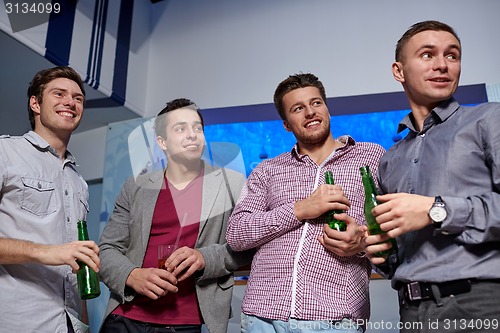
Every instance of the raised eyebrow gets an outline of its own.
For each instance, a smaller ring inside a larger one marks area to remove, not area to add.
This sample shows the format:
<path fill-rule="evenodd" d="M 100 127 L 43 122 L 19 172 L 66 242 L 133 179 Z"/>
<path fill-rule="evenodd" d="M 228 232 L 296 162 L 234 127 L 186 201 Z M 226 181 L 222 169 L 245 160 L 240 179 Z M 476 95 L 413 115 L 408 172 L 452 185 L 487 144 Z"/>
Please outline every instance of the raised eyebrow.
<path fill-rule="evenodd" d="M 172 127 L 180 126 L 184 126 L 188 125 L 188 122 L 184 121 L 179 121 L 181 122 L 177 122 L 173 124 L 172 123 Z M 196 125 L 200 125 L 202 124 L 201 121 L 196 121 L 192 124 Z"/>
<path fill-rule="evenodd" d="M 303 104 L 302 102 L 298 102 L 290 106 L 289 111 L 295 110 L 294 109 L 298 106 L 303 105 Z"/>
<path fill-rule="evenodd" d="M 436 45 L 431 44 L 428 44 L 421 46 L 417 51 L 416 53 L 419 53 L 425 50 L 434 50 L 437 48 Z M 457 50 L 460 54 L 461 50 L 461 49 L 459 45 L 457 44 L 453 44 L 448 47 L 448 50 Z"/>
<path fill-rule="evenodd" d="M 436 46 L 431 44 L 425 44 L 427 45 L 423 45 L 415 51 L 417 52 L 415 53 L 420 53 L 426 50 L 432 50 L 436 49 Z"/>
<path fill-rule="evenodd" d="M 454 50 L 458 51 L 458 52 L 461 56 L 461 49 L 459 45 L 454 44 L 450 46 L 449 49 L 450 50 Z"/>
<path fill-rule="evenodd" d="M 66 93 L 68 93 L 68 90 L 63 88 L 55 87 L 51 89 L 50 88 L 49 92 L 60 91 Z M 78 97 L 83 97 L 81 98 L 85 99 L 85 96 L 81 93 L 77 93 L 73 95 L 73 97 L 77 96 Z"/>
<path fill-rule="evenodd" d="M 177 122 L 173 124 L 172 123 L 172 128 L 178 126 L 182 126 L 187 125 L 187 122 L 183 121 L 181 122 Z"/>

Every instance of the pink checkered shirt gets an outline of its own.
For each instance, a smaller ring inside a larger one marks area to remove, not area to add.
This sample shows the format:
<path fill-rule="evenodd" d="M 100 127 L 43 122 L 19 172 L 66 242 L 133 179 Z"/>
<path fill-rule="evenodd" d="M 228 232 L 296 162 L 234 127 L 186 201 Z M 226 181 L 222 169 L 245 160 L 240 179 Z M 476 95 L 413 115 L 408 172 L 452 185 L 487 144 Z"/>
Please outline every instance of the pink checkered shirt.
<path fill-rule="evenodd" d="M 368 320 L 370 311 L 369 296 L 369 276 L 372 269 L 368 259 L 361 256 L 341 257 L 325 249 L 317 240 L 317 236 L 322 234 L 324 219 L 320 218 L 299 222 L 293 212 L 294 203 L 307 197 L 320 185 L 324 183 L 324 171 L 331 170 L 336 184 L 341 186 L 352 204 L 348 214 L 357 220 L 357 224 L 365 224 L 364 211 L 364 192 L 359 170 L 359 166 L 368 165 L 375 176 L 378 168 L 378 162 L 384 151 L 382 147 L 374 143 L 356 142 L 351 137 L 345 136 L 338 139 L 346 144 L 338 149 L 319 166 L 306 155 L 298 154 L 296 146 L 291 151 L 260 163 L 251 173 L 230 219 L 226 237 L 229 245 L 236 251 L 257 248 L 252 265 L 242 307 L 243 313 L 270 319 L 287 321 L 290 317 L 303 320 L 339 320 L 346 318 Z"/>

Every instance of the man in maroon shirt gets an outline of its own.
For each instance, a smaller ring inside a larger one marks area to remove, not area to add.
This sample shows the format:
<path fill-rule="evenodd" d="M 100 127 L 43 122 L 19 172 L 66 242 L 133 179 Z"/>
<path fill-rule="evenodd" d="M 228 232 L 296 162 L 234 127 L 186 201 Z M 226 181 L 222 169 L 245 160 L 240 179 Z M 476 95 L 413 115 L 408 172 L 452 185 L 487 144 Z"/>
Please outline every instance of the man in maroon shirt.
<path fill-rule="evenodd" d="M 110 289 L 111 295 L 101 332 L 201 332 L 201 325 L 205 324 L 210 333 L 223 333 L 227 331 L 233 283 L 232 271 L 249 262 L 248 254 L 234 253 L 225 242 L 225 233 L 228 219 L 245 180 L 244 176 L 232 170 L 213 167 L 201 159 L 205 144 L 202 117 L 196 105 L 188 99 L 177 99 L 168 103 L 154 121 L 158 146 L 164 151 L 168 166 L 163 170 L 129 179 L 117 199 L 114 211 L 103 232 L 100 243 L 102 267 L 100 276 Z M 164 267 L 158 268 L 157 248 L 161 244 L 175 244 L 178 248 L 167 260 Z"/>

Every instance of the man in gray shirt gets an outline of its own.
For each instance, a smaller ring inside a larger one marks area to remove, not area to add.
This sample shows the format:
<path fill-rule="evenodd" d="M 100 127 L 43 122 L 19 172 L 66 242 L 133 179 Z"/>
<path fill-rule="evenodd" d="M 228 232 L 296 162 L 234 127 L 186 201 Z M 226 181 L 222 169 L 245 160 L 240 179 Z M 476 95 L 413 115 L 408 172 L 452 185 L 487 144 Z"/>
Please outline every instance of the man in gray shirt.
<path fill-rule="evenodd" d="M 404 327 L 400 332 L 492 332 L 498 328 L 500 315 L 500 197 L 500 103 L 487 103 L 472 107 L 463 107 L 452 97 L 459 83 L 462 47 L 458 36 L 450 26 L 436 21 L 425 21 L 414 25 L 397 41 L 396 60 L 392 66 L 394 78 L 402 84 L 411 106 L 411 113 L 402 120 L 399 129 L 409 128 L 409 135 L 389 150 L 381 160 L 379 168 L 379 182 L 383 195 L 378 197 L 381 204 L 373 209 L 372 213 L 387 235 L 368 236 L 365 240 L 369 255 L 389 247 L 388 243 L 379 243 L 389 237 L 397 237 L 399 248 L 399 264 L 392 279 L 392 286 L 399 291 L 401 321 Z M 372 262 L 383 267 L 385 258 L 372 257 Z"/>
<path fill-rule="evenodd" d="M 88 189 L 86 183 L 76 170 L 75 159 L 66 149 L 72 133 L 81 121 L 85 96 L 84 86 L 79 74 L 69 67 L 57 67 L 37 72 L 28 89 L 28 114 L 33 130 L 23 136 L 11 137 L 6 135 L 0 137 L 0 301 L 2 308 L 0 318 L 0 332 L 83 332 L 87 330 L 84 304 L 79 298 L 75 273 L 79 267 L 76 260 L 82 261 L 97 271 L 100 265 L 97 245 L 92 241 L 77 241 L 77 220 L 85 220 L 88 210 Z"/>

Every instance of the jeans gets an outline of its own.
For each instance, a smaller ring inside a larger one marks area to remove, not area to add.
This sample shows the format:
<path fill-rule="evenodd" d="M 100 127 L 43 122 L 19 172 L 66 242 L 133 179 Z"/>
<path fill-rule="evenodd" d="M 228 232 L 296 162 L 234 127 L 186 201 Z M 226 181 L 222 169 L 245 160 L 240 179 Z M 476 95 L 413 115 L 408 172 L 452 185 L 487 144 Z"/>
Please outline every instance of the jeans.
<path fill-rule="evenodd" d="M 340 321 L 318 320 L 311 321 L 305 320 L 300 320 L 291 318 L 287 321 L 273 320 L 253 316 L 242 313 L 241 316 L 241 333 L 311 333 L 315 332 L 332 333 L 363 333 L 363 328 L 350 319 L 344 319 Z"/>
<path fill-rule="evenodd" d="M 201 333 L 201 325 L 172 325 L 170 326 L 158 324 L 152 324 L 129 319 L 118 315 L 110 314 L 103 323 L 100 333 Z"/>

